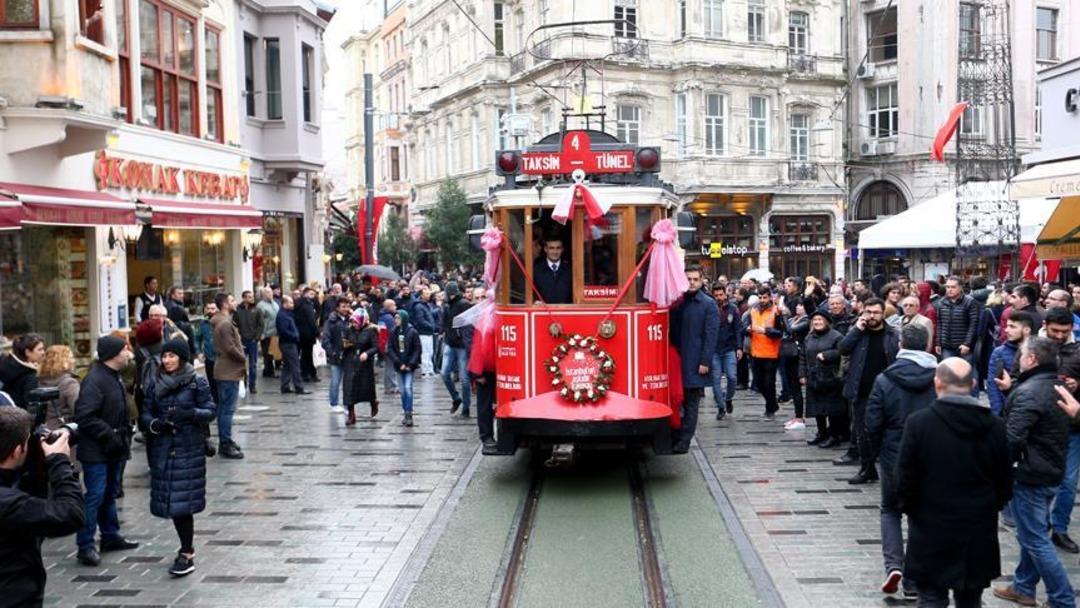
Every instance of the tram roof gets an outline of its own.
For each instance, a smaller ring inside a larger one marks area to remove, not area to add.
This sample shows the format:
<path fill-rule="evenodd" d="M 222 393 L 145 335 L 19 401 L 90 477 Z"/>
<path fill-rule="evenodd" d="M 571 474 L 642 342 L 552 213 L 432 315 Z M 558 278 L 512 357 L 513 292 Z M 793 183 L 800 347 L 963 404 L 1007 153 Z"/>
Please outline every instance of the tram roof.
<path fill-rule="evenodd" d="M 653 206 L 660 205 L 667 209 L 678 208 L 679 199 L 670 191 L 661 187 L 632 186 L 609 184 L 593 184 L 585 182 L 598 200 L 618 206 Z M 542 207 L 554 207 L 573 184 L 560 184 L 545 187 L 540 190 L 533 188 L 494 191 L 485 202 L 485 208 L 489 210 L 507 208 Z"/>

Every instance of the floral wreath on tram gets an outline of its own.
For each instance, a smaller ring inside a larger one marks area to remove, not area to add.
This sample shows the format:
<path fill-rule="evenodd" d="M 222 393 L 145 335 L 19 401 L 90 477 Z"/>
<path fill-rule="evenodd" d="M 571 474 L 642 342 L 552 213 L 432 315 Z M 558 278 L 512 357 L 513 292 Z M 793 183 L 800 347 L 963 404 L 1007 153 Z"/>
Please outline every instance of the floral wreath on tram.
<path fill-rule="evenodd" d="M 553 349 L 551 358 L 545 361 L 545 367 L 552 375 L 551 385 L 564 398 L 576 403 L 595 403 L 605 396 L 610 389 L 615 371 L 615 361 L 611 354 L 602 349 L 594 337 L 584 337 L 578 334 L 566 336 L 564 341 Z M 571 364 L 570 370 L 581 369 L 583 376 L 591 373 L 592 377 L 587 388 L 576 386 L 573 377 L 567 375 L 565 365 Z"/>

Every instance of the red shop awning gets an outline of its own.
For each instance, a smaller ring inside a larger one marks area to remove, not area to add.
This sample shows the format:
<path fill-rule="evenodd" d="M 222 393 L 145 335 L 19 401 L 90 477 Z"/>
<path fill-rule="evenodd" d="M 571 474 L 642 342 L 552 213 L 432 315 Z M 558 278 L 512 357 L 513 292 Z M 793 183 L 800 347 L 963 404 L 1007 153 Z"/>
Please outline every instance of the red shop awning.
<path fill-rule="evenodd" d="M 143 199 L 139 202 L 150 207 L 152 212 L 151 224 L 155 227 L 162 228 L 217 229 L 254 229 L 263 227 L 263 216 L 261 212 L 248 205 L 166 200 L 166 199 Z"/>
<path fill-rule="evenodd" d="M 0 182 L 0 201 L 4 198 L 21 203 L 20 220 L 22 224 L 62 225 L 71 226 L 129 225 L 136 223 L 135 206 L 133 202 L 106 193 L 14 183 Z"/>
<path fill-rule="evenodd" d="M 22 210 L 22 206 L 19 202 L 5 199 L 0 199 L 0 230 L 9 230 L 21 228 Z"/>

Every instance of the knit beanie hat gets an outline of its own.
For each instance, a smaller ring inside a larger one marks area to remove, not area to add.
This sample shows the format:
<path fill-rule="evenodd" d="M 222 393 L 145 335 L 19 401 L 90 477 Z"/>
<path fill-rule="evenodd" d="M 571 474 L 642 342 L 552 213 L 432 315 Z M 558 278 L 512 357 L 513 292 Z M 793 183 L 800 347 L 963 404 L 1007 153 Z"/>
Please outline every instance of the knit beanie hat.
<path fill-rule="evenodd" d="M 167 353 L 172 353 L 179 357 L 183 363 L 191 363 L 191 352 L 188 344 L 185 340 L 179 339 L 172 339 L 164 344 L 162 348 L 162 354 Z"/>
<path fill-rule="evenodd" d="M 120 338 L 110 335 L 106 335 L 98 339 L 97 344 L 97 359 L 101 362 L 105 362 L 114 358 L 122 352 L 127 345 L 127 342 Z"/>

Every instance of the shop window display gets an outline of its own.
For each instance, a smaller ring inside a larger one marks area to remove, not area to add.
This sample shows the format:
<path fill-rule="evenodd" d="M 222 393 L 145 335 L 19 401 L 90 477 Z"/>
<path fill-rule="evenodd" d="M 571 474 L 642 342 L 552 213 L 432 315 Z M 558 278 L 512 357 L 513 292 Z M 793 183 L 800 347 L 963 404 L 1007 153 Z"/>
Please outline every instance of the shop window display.
<path fill-rule="evenodd" d="M 140 260 L 128 257 L 128 294 L 133 298 L 142 292 L 142 280 L 151 274 L 159 279 L 161 293 L 165 294 L 172 285 L 181 285 L 185 291 L 185 306 L 192 317 L 201 316 L 205 304 L 213 300 L 216 294 L 224 288 L 225 282 L 227 233 L 221 230 L 173 230 L 167 229 L 161 232 L 162 252 L 160 259 Z"/>
<path fill-rule="evenodd" d="M 26 227 L 21 230 L 0 234 L 0 331 L 7 340 L 24 333 L 35 332 L 43 335 L 47 344 L 63 344 L 72 348 L 80 365 L 88 364 L 92 355 L 90 332 L 90 294 L 88 278 L 86 230 L 81 228 L 51 227 Z"/>

